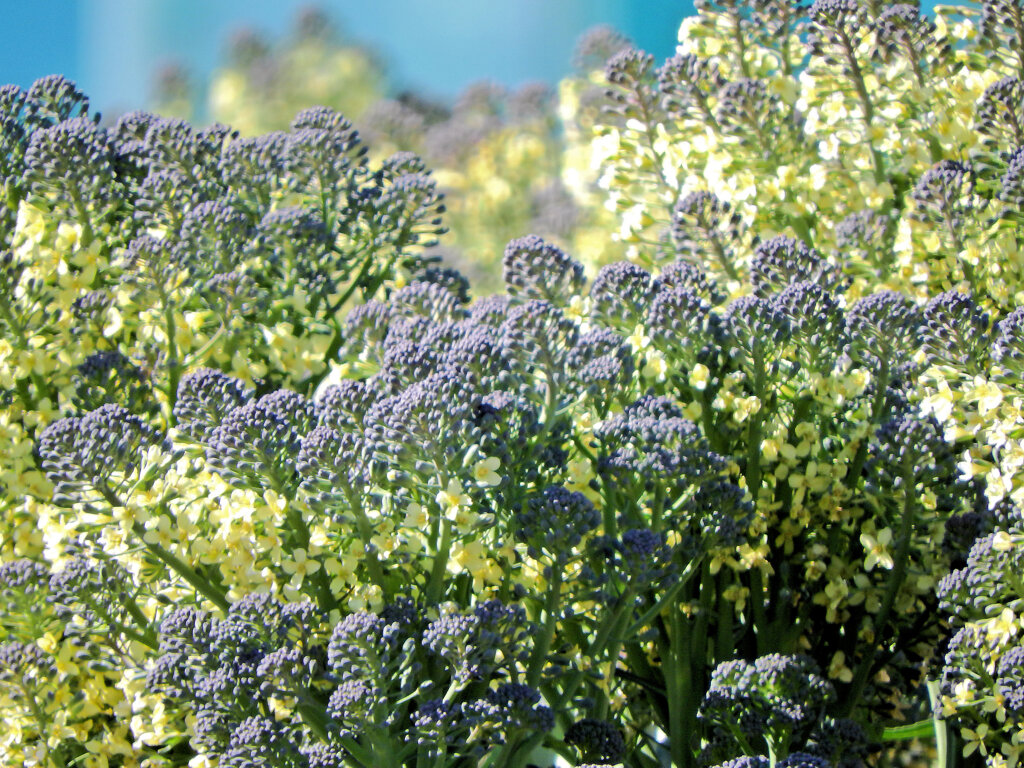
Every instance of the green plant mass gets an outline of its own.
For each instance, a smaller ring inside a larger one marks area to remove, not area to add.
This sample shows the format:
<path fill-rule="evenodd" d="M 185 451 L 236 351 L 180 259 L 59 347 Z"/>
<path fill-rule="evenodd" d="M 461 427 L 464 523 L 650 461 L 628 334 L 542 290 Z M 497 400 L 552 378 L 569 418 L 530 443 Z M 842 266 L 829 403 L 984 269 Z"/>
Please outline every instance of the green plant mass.
<path fill-rule="evenodd" d="M 370 107 L 362 130 L 333 107 L 299 104 L 294 116 L 248 133 L 135 111 L 104 125 L 76 85 L 58 75 L 0 90 L 0 329 L 0 765 L 72 768 L 863 768 L 902 765 L 1011 768 L 1024 760 L 1024 323 L 1020 266 L 1024 189 L 1024 5 L 1004 0 L 925 13 L 914 5 L 848 0 L 722 2 L 682 22 L 678 54 L 660 63 L 605 28 L 580 43 L 577 73 L 551 94 L 474 88 L 449 112 L 430 116 L 397 99 Z M 490 296 L 437 256 L 454 221 L 468 271 L 494 269 Z M 493 244 L 498 218 L 513 230 Z"/>

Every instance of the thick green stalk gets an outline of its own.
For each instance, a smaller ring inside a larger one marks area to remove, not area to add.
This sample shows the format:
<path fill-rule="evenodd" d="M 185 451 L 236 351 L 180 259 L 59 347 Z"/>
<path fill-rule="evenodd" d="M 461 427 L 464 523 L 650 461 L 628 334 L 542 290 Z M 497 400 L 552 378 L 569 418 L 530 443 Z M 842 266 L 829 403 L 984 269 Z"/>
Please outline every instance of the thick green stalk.
<path fill-rule="evenodd" d="M 864 76 L 856 57 L 856 47 L 844 30 L 840 29 L 843 47 L 854 84 L 864 112 L 864 120 L 867 133 L 868 143 L 871 149 L 875 180 L 876 184 L 881 184 L 886 181 L 885 165 L 880 153 L 871 142 L 870 133 L 875 113 L 873 104 L 868 93 Z"/>
<path fill-rule="evenodd" d="M 201 594 L 222 611 L 227 612 L 230 606 L 229 602 L 223 592 L 197 573 L 194 569 L 179 558 L 159 545 L 146 542 L 144 537 L 146 532 L 141 523 L 135 522 L 132 527 L 133 532 L 150 552 L 189 583 Z"/>
<path fill-rule="evenodd" d="M 760 402 L 757 412 L 749 415 L 745 477 L 748 489 L 756 506 L 761 484 L 761 427 L 767 402 L 767 377 L 762 349 L 756 341 L 753 349 L 754 383 L 754 391 Z"/>
<path fill-rule="evenodd" d="M 177 390 L 181 373 L 176 342 L 176 331 L 173 305 L 165 296 L 164 306 L 165 332 L 167 336 L 167 360 L 168 380 L 166 394 L 168 402 L 168 426 L 174 426 L 174 406 L 176 402 Z"/>
<path fill-rule="evenodd" d="M 734 611 L 732 601 L 724 595 L 727 571 L 720 571 L 717 577 L 717 587 L 716 591 L 718 603 L 716 642 L 715 654 L 717 662 L 728 660 L 734 653 Z"/>
<path fill-rule="evenodd" d="M 694 729 L 697 703 L 695 695 L 692 657 L 697 649 L 692 647 L 693 639 L 678 609 L 670 611 L 668 618 L 669 642 L 669 654 L 663 661 L 669 712 L 669 749 L 673 765 L 677 768 L 691 768 L 694 764 L 694 756 L 690 747 L 690 737 Z"/>
<path fill-rule="evenodd" d="M 898 548 L 894 556 L 894 563 L 881 606 L 873 621 L 874 631 L 874 641 L 865 649 L 865 653 L 854 672 L 849 691 L 841 711 L 843 716 L 849 716 L 861 696 L 873 666 L 875 650 L 887 628 L 887 623 L 897 595 L 905 580 L 907 571 L 915 516 L 915 493 L 912 470 L 905 469 L 902 479 L 904 491 L 904 500 L 900 524 Z"/>
<path fill-rule="evenodd" d="M 360 536 L 367 551 L 366 563 L 371 576 L 375 583 L 382 588 L 385 586 L 385 578 L 380 562 L 372 548 L 372 542 L 373 528 L 356 496 L 355 492 L 346 484 L 343 490 L 355 517 Z"/>
<path fill-rule="evenodd" d="M 288 508 L 287 517 L 297 535 L 300 546 L 309 554 L 310 532 L 301 510 L 296 507 L 289 496 L 288 501 Z M 334 606 L 334 598 L 330 588 L 330 582 L 325 571 L 322 567 L 317 570 L 315 578 L 319 595 L 319 603 L 321 608 L 326 611 L 330 611 Z"/>
<path fill-rule="evenodd" d="M 545 614 L 544 622 L 540 635 L 535 639 L 533 653 L 526 674 L 526 684 L 532 687 L 536 687 L 540 680 L 552 643 L 557 625 L 563 575 L 560 563 L 555 562 L 552 567 L 552 576 L 549 584 L 544 608 Z"/>
<path fill-rule="evenodd" d="M 435 605 L 439 600 L 443 591 L 444 581 L 444 576 L 447 566 L 452 540 L 452 534 L 450 520 L 442 519 L 440 523 L 440 539 L 432 565 L 426 592 L 426 599 L 427 605 Z"/>
<path fill-rule="evenodd" d="M 750 572 L 750 598 L 754 622 L 757 650 L 759 655 L 763 655 L 768 652 L 767 648 L 769 629 L 769 622 L 765 605 L 765 590 L 764 579 L 760 568 L 755 566 Z"/>
<path fill-rule="evenodd" d="M 890 366 L 888 354 L 882 354 L 881 359 L 881 367 L 877 378 L 876 389 L 872 400 L 871 417 L 870 424 L 875 425 L 879 423 L 885 401 L 885 396 L 890 374 Z M 870 440 L 870 433 L 862 438 L 847 476 L 849 484 L 857 482 L 866 459 Z"/>
<path fill-rule="evenodd" d="M 619 658 L 626 635 L 624 631 L 630 618 L 630 603 L 627 599 L 624 604 L 627 610 L 618 612 L 616 619 L 611 625 L 611 630 L 609 634 L 607 657 L 604 674 L 610 689 L 611 683 L 616 676 Z M 600 719 L 606 718 L 610 704 L 609 696 L 600 697 L 596 709 L 596 716 Z"/>

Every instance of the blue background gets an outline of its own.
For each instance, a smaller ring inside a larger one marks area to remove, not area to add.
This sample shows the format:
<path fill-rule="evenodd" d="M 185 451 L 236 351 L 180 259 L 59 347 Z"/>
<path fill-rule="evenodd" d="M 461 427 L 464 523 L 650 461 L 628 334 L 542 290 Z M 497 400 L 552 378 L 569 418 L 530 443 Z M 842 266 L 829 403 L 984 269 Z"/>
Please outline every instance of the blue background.
<path fill-rule="evenodd" d="M 531 80 L 556 81 L 570 69 L 571 54 L 579 34 L 597 23 L 610 23 L 661 59 L 673 53 L 679 22 L 693 11 L 690 0 L 373 0 L 325 0 L 317 4 L 336 19 L 346 38 L 361 42 L 380 53 L 386 63 L 391 84 L 397 89 L 411 88 L 431 96 L 450 97 L 470 82 L 486 78 L 512 86 Z M 3 0 L 0 33 L 0 83 L 13 82 L 25 87 L 40 75 L 62 73 L 77 81 L 100 111 L 112 113 L 142 107 L 149 102 L 155 73 L 168 62 L 182 63 L 200 83 L 221 59 L 231 32 L 244 23 L 275 39 L 291 29 L 300 0 Z"/>

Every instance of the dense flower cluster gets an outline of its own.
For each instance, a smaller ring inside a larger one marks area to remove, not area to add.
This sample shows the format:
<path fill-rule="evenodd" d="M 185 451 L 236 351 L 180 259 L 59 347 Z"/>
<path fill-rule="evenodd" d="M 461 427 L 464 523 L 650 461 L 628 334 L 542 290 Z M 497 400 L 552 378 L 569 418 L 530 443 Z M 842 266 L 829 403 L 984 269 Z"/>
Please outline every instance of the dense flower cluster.
<path fill-rule="evenodd" d="M 522 611 L 492 599 L 467 614 L 448 611 L 431 620 L 408 599 L 386 606 L 379 614 L 363 611 L 349 614 L 328 633 L 326 617 L 310 602 L 281 603 L 265 594 L 252 594 L 231 605 L 222 620 L 189 607 L 170 612 L 159 626 L 159 652 L 146 674 L 147 687 L 166 696 L 177 708 L 194 713 L 192 746 L 222 764 L 234 765 L 256 751 L 274 755 L 278 766 L 377 766 L 382 759 L 396 766 L 413 757 L 442 762 L 449 751 L 464 756 L 499 748 L 512 752 L 519 741 L 553 727 L 552 710 L 539 703 L 540 693 L 524 683 L 503 681 L 515 675 L 515 662 L 530 655 L 529 629 Z"/>
<path fill-rule="evenodd" d="M 844 358 L 887 380 L 887 421 L 879 431 L 879 455 L 904 468 L 905 476 L 883 467 L 867 488 L 968 484 L 974 503 L 934 529 L 956 570 L 938 589 L 956 637 L 946 658 L 941 709 L 969 753 L 978 752 L 992 765 L 1017 764 L 1022 739 L 995 681 L 1017 661 L 1000 662 L 1018 634 L 1019 598 L 995 587 L 1012 566 L 972 550 L 998 534 L 1001 548 L 1018 529 L 1022 496 L 1019 338 L 1021 157 L 1020 3 L 983 2 L 974 7 L 939 7 L 932 18 L 920 6 L 848 0 L 820 0 L 811 5 L 706 1 L 680 27 L 678 54 L 660 65 L 641 52 L 627 51 L 607 60 L 609 96 L 593 119 L 591 132 L 575 135 L 578 156 L 600 166 L 607 199 L 622 215 L 618 236 L 636 265 L 661 267 L 678 257 L 701 265 L 732 295 L 774 290 L 779 235 L 795 244 L 784 259 L 799 261 L 806 287 L 784 289 L 817 318 L 839 317 L 862 338 L 838 352 L 835 320 L 788 335 L 806 349 Z M 868 570 L 901 568 L 900 529 L 891 521 L 861 534 Z M 752 299 L 740 317 L 763 343 L 788 336 L 781 318 L 746 320 L 756 305 Z M 847 650 L 828 668 L 833 679 L 860 679 L 863 670 L 845 669 Z M 900 610 L 900 599 L 868 595 L 884 617 Z M 930 514 L 950 511 L 949 502 L 927 494 L 921 499 Z M 741 353 L 753 361 L 758 347 L 748 344 Z M 863 457 L 869 473 L 875 460 L 873 448 Z M 920 586 L 943 574 L 940 566 Z M 984 628 L 999 617 L 999 629 Z M 834 294 L 823 304 L 825 286 Z"/>
<path fill-rule="evenodd" d="M 850 286 L 856 298 L 865 284 L 902 290 L 922 301 L 949 287 L 972 292 L 984 306 L 1007 311 L 1018 303 L 1019 170 L 1010 157 L 1024 139 L 1020 134 L 1016 30 L 1020 11 L 1014 4 L 984 3 L 980 15 L 972 8 L 944 8 L 932 19 L 918 5 L 850 1 L 801 4 L 708 2 L 681 24 L 678 53 L 660 66 L 640 51 L 628 51 L 607 62 L 610 96 L 590 131 L 575 140 L 590 143 L 589 161 L 600 167 L 608 203 L 622 213 L 618 236 L 628 247 L 628 259 L 643 265 L 660 264 L 687 252 L 732 286 L 752 267 L 758 240 L 775 233 L 793 235 L 827 255 L 847 274 L 867 278 Z"/>
<path fill-rule="evenodd" d="M 833 686 L 818 674 L 813 661 L 805 657 L 774 654 L 757 658 L 752 664 L 741 660 L 721 663 L 712 673 L 710 685 L 700 708 L 700 718 L 714 726 L 702 757 L 709 763 L 733 756 L 720 764 L 735 765 L 746 758 L 756 762 L 764 752 L 785 764 L 831 765 L 853 768 L 864 765 L 872 747 L 864 730 L 854 721 L 847 719 L 836 720 L 825 716 L 826 707 L 836 698 Z"/>

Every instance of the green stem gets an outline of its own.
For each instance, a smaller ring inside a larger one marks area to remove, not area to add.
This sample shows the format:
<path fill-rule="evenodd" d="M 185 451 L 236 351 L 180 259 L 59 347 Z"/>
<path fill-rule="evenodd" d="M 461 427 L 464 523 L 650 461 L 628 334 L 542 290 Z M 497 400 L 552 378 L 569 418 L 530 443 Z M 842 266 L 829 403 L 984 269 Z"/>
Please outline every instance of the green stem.
<path fill-rule="evenodd" d="M 230 605 L 224 593 L 200 575 L 194 569 L 179 558 L 159 545 L 146 542 L 144 538 L 146 531 L 140 523 L 136 522 L 132 527 L 133 532 L 150 552 L 189 583 L 201 594 L 222 611 L 227 612 Z"/>
<path fill-rule="evenodd" d="M 111 629 L 152 649 L 158 649 L 158 642 L 156 638 L 148 628 L 148 623 L 142 615 L 142 626 L 147 629 L 144 634 L 116 620 L 101 606 L 94 602 L 90 602 L 89 605 L 106 624 Z"/>
<path fill-rule="evenodd" d="M 689 737 L 695 730 L 696 701 L 693 676 L 694 666 L 692 660 L 695 650 L 692 646 L 693 639 L 683 621 L 680 611 L 674 610 L 668 615 L 669 645 L 668 659 L 664 659 L 666 692 L 669 712 L 669 749 L 673 765 L 677 768 L 690 768 L 694 762 Z"/>
<path fill-rule="evenodd" d="M 697 571 L 699 560 L 694 559 L 690 561 L 679 575 L 675 584 L 666 591 L 664 595 L 639 618 L 630 624 L 625 634 L 629 636 L 636 635 L 646 627 L 668 606 L 676 604 L 676 598 Z"/>
<path fill-rule="evenodd" d="M 292 525 L 298 537 L 298 542 L 309 557 L 310 532 L 302 512 L 292 503 L 292 499 L 288 496 L 288 507 L 287 518 Z M 333 608 L 335 603 L 328 576 L 324 568 L 320 567 L 314 577 L 316 581 L 320 607 L 325 611 L 329 611 Z"/>
<path fill-rule="evenodd" d="M 14 333 L 15 348 L 24 351 L 29 351 L 25 326 L 18 322 L 6 301 L 0 300 L 0 308 L 3 318 Z M 28 407 L 34 407 L 39 400 L 49 393 L 49 388 L 39 374 L 34 369 L 29 371 L 29 376 L 36 390 L 36 398 L 30 397 L 23 378 L 18 380 L 18 386 L 24 404 Z"/>
<path fill-rule="evenodd" d="M 734 652 L 734 615 L 733 604 L 724 594 L 727 571 L 720 571 L 717 577 L 717 587 L 716 591 L 718 603 L 716 634 L 716 662 L 726 661 Z"/>
<path fill-rule="evenodd" d="M 714 255 L 727 276 L 732 280 L 738 279 L 738 273 L 729 259 L 721 242 L 720 236 L 716 233 L 709 237 Z"/>
<path fill-rule="evenodd" d="M 545 613 L 544 624 L 540 634 L 534 642 L 534 649 L 526 675 L 526 684 L 532 687 L 536 687 L 541 677 L 554 636 L 557 625 L 559 604 L 561 596 L 562 572 L 561 563 L 555 562 L 552 566 L 552 577 L 549 585 L 544 609 Z"/>
<path fill-rule="evenodd" d="M 876 389 L 872 401 L 870 425 L 875 425 L 879 423 L 885 400 L 885 395 L 889 379 L 890 366 L 888 354 L 882 354 L 881 359 L 881 367 L 877 378 Z M 848 483 L 856 484 L 866 459 L 871 435 L 867 434 L 862 438 L 850 470 L 847 475 Z"/>
<path fill-rule="evenodd" d="M 426 601 L 428 606 L 437 604 L 443 591 L 444 575 L 447 567 L 450 548 L 452 541 L 452 534 L 450 522 L 446 519 L 442 519 L 440 523 L 441 529 L 440 541 L 437 548 L 432 566 L 426 593 Z"/>
<path fill-rule="evenodd" d="M 433 762 L 433 768 L 445 768 L 447 761 L 446 759 L 447 755 L 447 745 L 446 741 L 442 739 L 440 742 L 438 753 Z"/>
<path fill-rule="evenodd" d="M 904 470 L 902 479 L 904 494 L 904 500 L 899 535 L 899 544 L 894 557 L 894 564 L 880 608 L 873 621 L 874 631 L 874 641 L 864 648 L 864 654 L 854 673 L 846 700 L 841 710 L 844 716 L 849 716 L 861 696 L 875 660 L 874 655 L 883 635 L 898 592 L 904 582 L 908 567 L 915 516 L 915 498 L 912 471 Z"/>
<path fill-rule="evenodd" d="M 871 141 L 870 133 L 875 113 L 873 104 L 868 93 L 864 77 L 855 53 L 856 47 L 843 28 L 839 31 L 853 81 L 864 112 L 864 120 L 866 128 L 868 145 L 872 155 L 875 183 L 882 184 L 886 179 L 884 162 L 880 153 Z"/>
<path fill-rule="evenodd" d="M 340 310 L 362 284 L 363 279 L 365 278 L 374 262 L 375 252 L 371 251 L 360 267 L 359 271 L 344 293 L 333 305 L 328 308 L 328 315 L 333 316 Z"/>
<path fill-rule="evenodd" d="M 611 624 L 612 629 L 608 636 L 610 639 L 608 643 L 607 660 L 605 664 L 605 677 L 608 682 L 609 692 L 612 682 L 615 678 L 620 654 L 623 646 L 624 634 L 630 615 L 628 602 L 623 606 L 628 609 L 620 612 L 616 621 Z M 610 704 L 610 697 L 606 695 L 601 697 L 596 708 L 596 717 L 601 720 L 606 718 Z"/>
<path fill-rule="evenodd" d="M 767 646 L 769 622 L 765 604 L 765 588 L 763 575 L 760 567 L 755 566 L 750 572 L 750 598 L 754 620 L 754 624 L 758 654 L 765 655 Z"/>
<path fill-rule="evenodd" d="M 169 406 L 168 415 L 168 426 L 174 426 L 174 406 L 176 402 L 177 389 L 181 373 L 179 365 L 176 339 L 175 318 L 171 302 L 165 296 L 164 306 L 165 332 L 167 336 L 167 366 L 168 372 L 167 397 Z"/>
<path fill-rule="evenodd" d="M 736 46 L 737 55 L 739 66 L 744 78 L 751 78 L 750 68 L 745 56 L 747 49 L 746 41 L 743 34 L 743 29 L 742 25 L 743 19 L 738 10 L 733 16 L 733 40 Z"/>
<path fill-rule="evenodd" d="M 1019 5 L 1011 3 L 1009 9 L 1012 16 L 1012 26 L 1016 35 L 1016 49 L 1018 57 L 1018 78 L 1024 79 L 1024 12 Z"/>
<path fill-rule="evenodd" d="M 677 198 L 679 193 L 679 185 L 673 186 L 669 183 L 664 171 L 664 155 L 658 152 L 655 147 L 656 141 L 653 131 L 653 116 L 648 108 L 648 103 L 640 89 L 637 90 L 637 100 L 641 113 L 641 121 L 644 127 L 644 136 L 647 146 L 653 158 L 658 178 L 666 190 L 675 190 Z"/>
<path fill-rule="evenodd" d="M 961 258 L 961 254 L 965 251 L 965 245 L 957 230 L 953 217 L 948 209 L 948 206 L 944 206 L 943 215 L 944 222 L 951 239 L 956 252 L 957 260 L 960 265 L 964 275 L 971 287 L 971 290 L 974 295 L 978 295 L 978 288 L 974 271 L 973 266 Z"/>
<path fill-rule="evenodd" d="M 84 248 L 89 246 L 94 238 L 94 232 L 92 227 L 88 209 L 82 200 L 78 190 L 72 186 L 69 189 L 71 196 L 73 206 L 77 217 L 82 226 L 82 234 L 80 240 L 80 246 Z"/>
<path fill-rule="evenodd" d="M 747 460 L 745 475 L 748 490 L 756 507 L 761 484 L 761 426 L 767 404 L 766 388 L 767 380 L 762 348 L 756 341 L 752 351 L 754 371 L 754 391 L 760 402 L 760 406 L 756 413 L 750 415 L 750 419 L 748 427 Z"/>
<path fill-rule="evenodd" d="M 141 628 L 145 633 L 147 637 L 152 637 L 150 626 L 150 622 L 146 617 L 138 605 L 134 598 L 128 597 L 122 603 Z"/>
<path fill-rule="evenodd" d="M 35 691 L 22 682 L 19 686 L 22 690 L 28 703 L 33 716 L 39 724 L 40 728 L 40 735 L 46 750 L 46 755 L 54 761 L 60 768 L 64 768 L 66 763 L 62 756 L 49 748 L 47 741 L 50 730 L 50 722 L 39 706 L 35 696 Z"/>
<path fill-rule="evenodd" d="M 601 625 L 588 649 L 587 655 L 592 659 L 596 659 L 602 655 L 606 647 L 610 644 L 614 630 L 622 621 L 623 617 L 628 615 L 631 608 L 630 602 L 633 596 L 632 590 L 628 588 L 619 598 L 615 611 Z"/>

